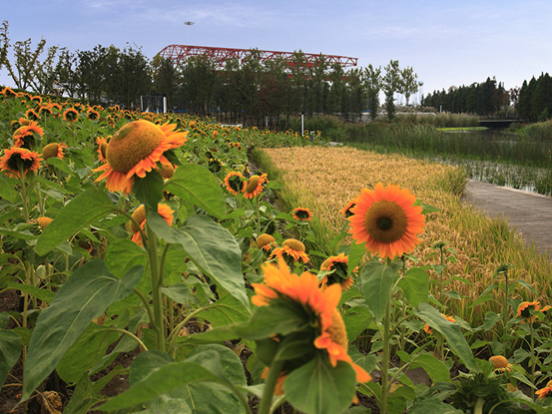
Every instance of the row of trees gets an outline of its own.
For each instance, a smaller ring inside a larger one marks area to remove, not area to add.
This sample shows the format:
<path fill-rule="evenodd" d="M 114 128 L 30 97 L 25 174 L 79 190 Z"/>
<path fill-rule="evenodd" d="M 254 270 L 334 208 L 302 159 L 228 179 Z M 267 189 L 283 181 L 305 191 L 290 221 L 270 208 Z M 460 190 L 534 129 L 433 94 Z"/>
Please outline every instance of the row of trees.
<path fill-rule="evenodd" d="M 495 78 L 488 78 L 484 83 L 474 83 L 469 86 L 460 86 L 462 87 L 451 86 L 448 90 L 436 91 L 427 95 L 423 100 L 422 107 L 429 107 L 444 111 L 455 113 L 470 113 L 482 116 L 492 116 L 509 107 L 510 103 L 517 105 L 517 96 L 520 91 L 515 89 L 509 91 L 505 90 L 503 83 L 497 82 Z"/>
<path fill-rule="evenodd" d="M 528 121 L 544 121 L 548 119 L 552 116 L 552 79 L 548 73 L 541 74 L 538 79 L 532 78 L 528 84 L 525 79 L 519 92 L 518 112 L 521 117 Z"/>
<path fill-rule="evenodd" d="M 170 109 L 174 107 L 199 115 L 210 116 L 222 113 L 247 124 L 263 124 L 267 118 L 278 124 L 278 117 L 303 113 L 310 115 L 321 113 L 338 115 L 347 120 L 358 121 L 365 109 L 370 109 L 373 118 L 377 117 L 380 106 L 379 96 L 382 91 L 386 95 L 385 106 L 390 119 L 395 113 L 394 97 L 398 92 L 404 95 L 408 104 L 410 97 L 417 92 L 421 84 L 411 67 L 400 69 L 398 60 L 391 60 L 388 66 L 345 69 L 339 65 L 329 65 L 322 54 L 314 64 L 308 62 L 302 52 L 296 52 L 291 62 L 282 60 L 262 61 L 259 52 L 253 49 L 245 59 L 226 62 L 223 68 L 216 66 L 214 62 L 203 56 L 191 58 L 176 67 L 172 61 L 157 56 L 149 62 L 137 46 L 128 46 L 122 50 L 113 46 L 108 47 L 96 46 L 93 50 L 72 52 L 54 45 L 46 50 L 46 42 L 43 38 L 33 51 L 31 39 L 17 42 L 12 47 L 8 34 L 8 22 L 4 20 L 0 33 L 0 69 L 4 66 L 18 88 L 44 94 L 61 94 L 93 102 L 115 103 L 129 108 L 139 106 L 139 96 L 165 95 Z"/>

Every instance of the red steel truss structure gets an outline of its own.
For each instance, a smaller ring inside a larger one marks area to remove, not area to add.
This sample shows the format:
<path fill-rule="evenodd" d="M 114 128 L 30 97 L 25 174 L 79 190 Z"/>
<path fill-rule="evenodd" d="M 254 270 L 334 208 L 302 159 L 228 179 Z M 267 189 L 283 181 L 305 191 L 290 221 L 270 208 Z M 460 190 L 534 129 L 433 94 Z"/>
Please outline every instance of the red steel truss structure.
<path fill-rule="evenodd" d="M 224 67 L 226 61 L 237 58 L 241 63 L 253 50 L 240 49 L 179 45 L 169 45 L 159 52 L 160 56 L 170 59 L 178 65 L 183 61 L 192 56 L 204 56 L 215 62 L 219 68 Z M 253 49 L 259 54 L 260 63 L 261 61 L 281 59 L 288 62 L 291 67 L 293 64 L 293 57 L 294 53 L 288 52 L 265 51 Z M 354 58 L 334 55 L 323 55 L 329 68 L 334 64 L 340 64 L 343 68 L 348 67 L 356 66 L 358 62 L 358 58 Z M 306 66 L 313 66 L 318 58 L 320 58 L 320 54 L 309 54 L 303 53 Z"/>

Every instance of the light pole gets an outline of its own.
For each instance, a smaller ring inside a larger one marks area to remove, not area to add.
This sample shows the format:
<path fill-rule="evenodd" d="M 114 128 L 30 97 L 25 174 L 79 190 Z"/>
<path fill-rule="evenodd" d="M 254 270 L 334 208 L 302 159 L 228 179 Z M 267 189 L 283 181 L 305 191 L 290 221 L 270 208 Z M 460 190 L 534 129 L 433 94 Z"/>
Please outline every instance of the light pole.
<path fill-rule="evenodd" d="M 189 27 L 195 24 L 196 23 L 191 21 L 187 21 L 183 23 Z M 190 27 L 189 34 L 189 44 L 190 42 L 191 28 Z"/>

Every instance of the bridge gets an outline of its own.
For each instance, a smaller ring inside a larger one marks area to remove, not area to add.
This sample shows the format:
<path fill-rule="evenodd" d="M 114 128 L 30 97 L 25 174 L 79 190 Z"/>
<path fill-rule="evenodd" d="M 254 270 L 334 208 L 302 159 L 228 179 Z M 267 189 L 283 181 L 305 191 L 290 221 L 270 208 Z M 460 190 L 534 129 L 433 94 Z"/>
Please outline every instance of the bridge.
<path fill-rule="evenodd" d="M 504 119 L 494 120 L 480 119 L 479 124 L 479 126 L 494 129 L 505 128 L 509 127 L 512 123 L 521 122 L 517 119 Z"/>

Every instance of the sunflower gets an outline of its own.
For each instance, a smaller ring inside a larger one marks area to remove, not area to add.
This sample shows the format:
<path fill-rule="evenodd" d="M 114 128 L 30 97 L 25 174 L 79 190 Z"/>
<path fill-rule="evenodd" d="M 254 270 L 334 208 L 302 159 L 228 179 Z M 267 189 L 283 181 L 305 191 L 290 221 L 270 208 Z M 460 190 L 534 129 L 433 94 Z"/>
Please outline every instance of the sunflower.
<path fill-rule="evenodd" d="M 40 118 L 39 114 L 38 114 L 32 109 L 28 109 L 25 113 L 26 118 L 32 121 L 38 121 Z"/>
<path fill-rule="evenodd" d="M 245 192 L 244 197 L 248 199 L 253 199 L 260 195 L 264 187 L 264 183 L 268 183 L 267 175 L 265 174 L 260 175 L 262 176 L 254 175 L 247 180 L 245 187 Z"/>
<path fill-rule="evenodd" d="M 37 222 L 41 229 L 44 230 L 53 220 L 52 218 L 46 217 L 39 217 L 38 219 L 37 217 Z"/>
<path fill-rule="evenodd" d="M 67 145 L 63 143 L 57 144 L 59 143 L 53 143 L 46 145 L 43 149 L 43 160 L 46 160 L 50 158 L 55 158 L 64 159 L 64 151 L 67 147 Z"/>
<path fill-rule="evenodd" d="M 301 305 L 310 316 L 312 321 L 310 325 L 314 332 L 313 351 L 322 350 L 326 351 L 329 361 L 334 368 L 339 360 L 349 363 L 354 369 L 359 382 L 367 382 L 371 380 L 371 376 L 363 369 L 354 363 L 347 353 L 348 343 L 345 325 L 337 307 L 341 297 L 341 289 L 336 285 L 331 286 L 324 290 L 320 289 L 317 277 L 309 272 L 305 272 L 300 276 L 290 272 L 284 260 L 279 258 L 277 266 L 266 262 L 262 267 L 264 274 L 264 283 L 252 284 L 256 294 L 252 299 L 252 303 L 257 306 L 270 306 L 271 302 L 281 300 L 292 301 Z"/>
<path fill-rule="evenodd" d="M 354 214 L 348 218 L 351 225 L 351 235 L 359 244 L 365 242 L 366 249 L 374 254 L 378 253 L 382 257 L 391 259 L 413 250 L 420 240 L 415 235 L 421 233 L 425 224 L 425 216 L 421 214 L 422 206 L 414 206 L 416 199 L 409 191 L 389 184 L 384 188 L 381 182 L 376 185 L 374 190 L 363 189 L 360 195 L 355 200 L 356 206 L 350 210 Z"/>
<path fill-rule="evenodd" d="M 63 112 L 63 119 L 68 122 L 76 122 L 79 116 L 79 112 L 75 109 L 73 108 L 69 108 Z"/>
<path fill-rule="evenodd" d="M 145 231 L 146 217 L 146 211 L 144 205 L 140 205 L 132 214 L 132 218 L 139 224 L 142 231 Z M 164 204 L 158 204 L 158 208 L 157 212 L 165 221 L 170 227 L 172 224 L 174 211 L 168 206 Z M 143 242 L 140 231 L 133 221 L 129 221 L 128 225 L 131 232 L 133 233 L 132 240 L 134 242 L 140 246 L 143 246 Z"/>
<path fill-rule="evenodd" d="M 292 213 L 293 218 L 297 220 L 298 221 L 303 221 L 307 222 L 311 220 L 313 216 L 309 209 L 307 208 L 298 207 L 293 210 Z"/>
<path fill-rule="evenodd" d="M 258 249 L 262 249 L 266 252 L 270 252 L 273 248 L 277 247 L 274 237 L 269 234 L 261 234 L 257 239 L 256 244 Z"/>
<path fill-rule="evenodd" d="M 97 111 L 93 109 L 89 109 L 87 112 L 87 116 L 90 121 L 95 121 L 99 119 L 100 115 Z"/>
<path fill-rule="evenodd" d="M 107 163 L 106 153 L 107 151 L 108 141 L 111 137 L 112 136 L 109 136 L 105 137 L 97 137 L 96 142 L 98 146 L 98 150 L 97 151 L 99 160 L 103 163 Z"/>
<path fill-rule="evenodd" d="M 510 371 L 511 371 L 511 369 L 512 365 L 508 363 L 508 360 L 504 357 L 500 355 L 496 355 L 498 356 L 493 356 L 488 359 L 493 363 L 495 371 L 499 372 Z"/>
<path fill-rule="evenodd" d="M 537 318 L 536 312 L 540 309 L 540 303 L 537 301 L 533 302 L 522 302 L 518 307 L 517 313 L 517 317 L 521 317 L 525 319 L 520 323 L 525 323 L 529 321 L 534 322 Z"/>
<path fill-rule="evenodd" d="M 40 96 L 36 95 L 30 98 L 32 102 L 36 103 L 40 105 L 42 102 L 42 98 Z"/>
<path fill-rule="evenodd" d="M 215 158 L 213 158 L 209 160 L 208 165 L 209 170 L 213 173 L 215 173 L 219 172 L 222 168 L 222 162 L 219 160 Z"/>
<path fill-rule="evenodd" d="M 156 170 L 159 172 L 163 179 L 167 180 L 171 178 L 172 178 L 175 172 L 175 168 L 170 162 L 168 163 L 161 163 L 161 165 L 157 164 Z"/>
<path fill-rule="evenodd" d="M 185 143 L 187 132 L 174 132 L 176 125 L 170 124 L 159 126 L 143 119 L 128 123 L 115 133 L 109 142 L 106 152 L 108 162 L 93 171 L 104 171 L 95 181 L 106 179 L 106 188 L 112 192 L 120 190 L 125 194 L 131 193 L 135 175 L 143 179 L 149 171 L 155 168 L 158 162 L 170 163 L 163 153 L 172 149 L 179 147 Z"/>
<path fill-rule="evenodd" d="M 246 183 L 243 181 L 244 177 L 241 173 L 237 172 L 229 172 L 224 179 L 226 188 L 230 193 L 236 196 L 241 192 L 245 191 Z"/>
<path fill-rule="evenodd" d="M 552 308 L 552 306 L 548 305 L 547 305 L 540 309 L 540 312 L 544 314 L 545 316 L 549 318 L 551 316 L 551 312 L 549 312 Z"/>
<path fill-rule="evenodd" d="M 355 281 L 350 277 L 348 277 L 348 257 L 343 252 L 337 256 L 331 256 L 322 263 L 320 270 L 323 271 L 327 271 L 334 270 L 334 273 L 325 276 L 320 282 L 322 288 L 338 283 L 344 291 L 348 290 Z"/>
<path fill-rule="evenodd" d="M 445 315 L 446 314 L 441 313 L 442 316 L 447 320 L 452 323 L 455 323 L 455 319 L 453 317 Z M 433 334 L 433 330 L 430 328 L 428 324 L 426 324 L 424 328 L 424 331 L 429 334 Z"/>
<path fill-rule="evenodd" d="M 547 386 L 535 392 L 535 394 L 539 396 L 540 399 L 546 399 L 548 394 L 551 392 L 552 392 L 552 380 L 545 385 Z"/>
<path fill-rule="evenodd" d="M 41 106 L 38 111 L 39 115 L 42 116 L 48 116 L 46 115 L 52 116 L 54 115 L 52 109 L 48 106 Z"/>
<path fill-rule="evenodd" d="M 301 260 L 305 263 L 309 262 L 309 258 L 305 251 L 306 250 L 304 244 L 298 240 L 294 239 L 287 239 L 282 243 L 282 247 L 278 247 L 273 250 L 270 257 L 282 258 L 286 260 L 294 263 Z"/>
<path fill-rule="evenodd" d="M 4 94 L 4 98 L 15 98 L 17 97 L 17 93 L 13 91 L 10 87 L 6 87 L 0 92 L 3 96 Z"/>
<path fill-rule="evenodd" d="M 38 171 L 41 159 L 39 154 L 24 148 L 13 147 L 10 149 L 4 151 L 4 156 L 0 158 L 0 171 L 6 171 L 8 176 L 13 177 L 20 177 L 20 170 L 22 169 L 25 178 L 29 171 Z"/>
<path fill-rule="evenodd" d="M 32 122 L 28 125 L 22 126 L 15 131 L 13 136 L 14 146 L 19 147 L 30 149 L 36 145 L 36 138 L 37 134 L 42 140 L 44 132 L 42 128 L 36 122 Z"/>
<path fill-rule="evenodd" d="M 351 210 L 356 206 L 356 200 L 353 200 L 348 203 L 345 206 L 341 211 L 341 214 L 346 218 L 348 218 L 353 215 L 353 214 Z"/>

